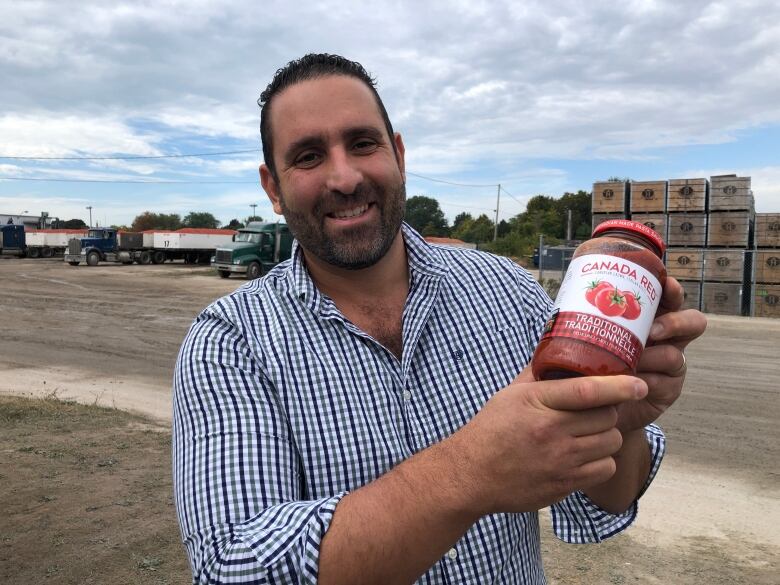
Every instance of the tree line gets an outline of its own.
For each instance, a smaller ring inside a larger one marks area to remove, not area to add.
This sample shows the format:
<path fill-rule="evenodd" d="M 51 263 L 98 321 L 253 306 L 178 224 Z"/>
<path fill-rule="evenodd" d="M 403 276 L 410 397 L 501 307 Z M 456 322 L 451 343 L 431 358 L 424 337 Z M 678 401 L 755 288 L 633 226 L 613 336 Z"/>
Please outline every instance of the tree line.
<path fill-rule="evenodd" d="M 475 216 L 466 212 L 458 214 L 450 226 L 436 199 L 425 196 L 414 196 L 407 199 L 405 221 L 424 236 L 445 237 L 453 238 L 476 244 L 482 249 L 509 256 L 529 256 L 538 242 L 540 233 L 544 235 L 548 243 L 556 243 L 566 238 L 568 211 L 572 211 L 572 238 L 579 240 L 588 239 L 591 231 L 591 193 L 580 190 L 575 193 L 568 192 L 557 198 L 546 195 L 536 195 L 529 200 L 525 211 L 507 220 L 501 220 L 496 228 L 495 222 L 486 214 Z"/>
<path fill-rule="evenodd" d="M 183 228 L 204 228 L 215 229 L 219 228 L 236 230 L 245 227 L 246 223 L 254 221 L 262 222 L 263 218 L 257 215 L 247 217 L 244 222 L 235 218 L 221 226 L 219 221 L 211 212 L 190 212 L 183 218 L 178 214 L 155 213 L 150 211 L 145 211 L 136 216 L 130 225 L 111 225 L 112 228 L 121 229 L 129 231 L 166 230 L 174 231 Z M 51 227 L 69 229 L 86 229 L 90 227 L 82 219 L 59 220 Z"/>
<path fill-rule="evenodd" d="M 529 200 L 525 211 L 509 219 L 500 221 L 496 229 L 495 221 L 486 214 L 476 216 L 466 212 L 458 214 L 450 226 L 436 198 L 419 195 L 408 198 L 406 204 L 405 221 L 424 236 L 449 237 L 476 244 L 482 249 L 503 255 L 519 257 L 530 255 L 538 242 L 540 234 L 544 234 L 547 242 L 553 244 L 566 238 L 568 211 L 572 211 L 572 237 L 577 240 L 587 239 L 591 231 L 591 193 L 580 190 L 575 193 L 566 192 L 559 198 L 546 195 L 536 195 Z M 243 222 L 235 218 L 222 225 L 211 212 L 190 212 L 183 218 L 178 214 L 168 214 L 146 211 L 136 216 L 130 226 L 111 226 L 132 231 L 159 230 L 175 230 L 187 227 L 194 228 L 209 228 L 242 229 L 249 221 L 264 221 L 261 216 L 250 216 Z M 59 227 L 86 228 L 84 221 L 75 219 L 60 223 Z"/>

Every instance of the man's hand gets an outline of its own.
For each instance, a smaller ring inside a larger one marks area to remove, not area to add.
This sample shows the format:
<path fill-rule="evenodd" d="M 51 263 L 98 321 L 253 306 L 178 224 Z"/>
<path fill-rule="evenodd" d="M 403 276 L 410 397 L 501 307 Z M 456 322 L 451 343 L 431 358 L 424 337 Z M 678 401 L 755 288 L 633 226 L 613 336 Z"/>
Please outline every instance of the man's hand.
<path fill-rule="evenodd" d="M 638 364 L 637 375 L 647 383 L 649 390 L 645 399 L 637 402 L 625 403 L 618 407 L 619 418 L 617 424 L 618 429 L 624 433 L 640 429 L 653 422 L 677 400 L 681 393 L 687 368 L 683 352 L 688 344 L 703 334 L 706 328 L 706 317 L 697 310 L 680 310 L 684 299 L 682 286 L 673 278 L 669 277 L 666 282 L 658 313 L 651 328 L 650 337 Z"/>
<path fill-rule="evenodd" d="M 628 376 L 592 377 L 536 382 L 527 368 L 514 382 L 494 395 L 473 420 L 443 443 L 457 469 L 456 488 L 475 517 L 496 512 L 519 512 L 537 510 L 557 501 L 574 491 L 605 482 L 615 473 L 616 466 L 612 457 L 622 446 L 622 435 L 616 428 L 618 405 L 643 399 L 648 391 L 643 380 Z"/>

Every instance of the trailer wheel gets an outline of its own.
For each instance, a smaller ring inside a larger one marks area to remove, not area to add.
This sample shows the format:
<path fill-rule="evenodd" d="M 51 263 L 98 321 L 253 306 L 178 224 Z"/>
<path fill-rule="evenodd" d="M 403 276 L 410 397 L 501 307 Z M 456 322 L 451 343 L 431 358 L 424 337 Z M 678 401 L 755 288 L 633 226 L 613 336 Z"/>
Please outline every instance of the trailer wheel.
<path fill-rule="evenodd" d="M 262 272 L 261 265 L 257 262 L 253 262 L 248 265 L 246 276 L 247 276 L 247 279 L 252 280 L 257 278 L 261 276 Z"/>
<path fill-rule="evenodd" d="M 226 270 L 219 270 L 218 273 L 220 277 L 226 279 L 230 277 L 230 272 Z"/>
<path fill-rule="evenodd" d="M 149 251 L 142 251 L 139 255 L 137 260 L 138 264 L 145 265 L 147 265 L 151 263 L 151 255 Z"/>
<path fill-rule="evenodd" d="M 81 263 L 78 261 L 69 261 L 70 266 L 77 266 Z"/>
<path fill-rule="evenodd" d="M 152 253 L 151 258 L 151 262 L 154 264 L 162 264 L 165 260 L 165 254 L 162 250 L 157 250 Z"/>
<path fill-rule="evenodd" d="M 197 262 L 198 258 L 197 253 L 195 253 L 189 252 L 185 254 L 185 263 L 188 264 L 194 264 Z"/>
<path fill-rule="evenodd" d="M 44 258 L 51 258 L 53 255 L 53 250 L 47 246 L 45 246 L 41 251 L 41 256 Z"/>
<path fill-rule="evenodd" d="M 31 258 L 38 258 L 40 255 L 40 249 L 38 248 L 30 247 L 32 248 L 28 248 L 29 256 Z"/>
<path fill-rule="evenodd" d="M 97 266 L 99 262 L 100 258 L 99 252 L 93 251 L 89 253 L 88 254 L 86 258 L 86 262 L 88 266 Z"/>

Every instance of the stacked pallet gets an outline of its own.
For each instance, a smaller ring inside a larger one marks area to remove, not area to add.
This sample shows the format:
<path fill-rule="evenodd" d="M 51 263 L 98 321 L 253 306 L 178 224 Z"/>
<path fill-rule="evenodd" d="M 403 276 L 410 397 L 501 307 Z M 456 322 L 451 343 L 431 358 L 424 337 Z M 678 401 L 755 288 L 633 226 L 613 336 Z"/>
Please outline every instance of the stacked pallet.
<path fill-rule="evenodd" d="M 684 306 L 718 314 L 767 316 L 780 317 L 780 214 L 755 214 L 751 178 L 734 175 L 723 175 L 706 178 L 673 179 L 660 181 L 602 182 L 593 184 L 593 227 L 608 219 L 623 217 L 637 221 L 655 230 L 668 244 L 666 258 L 667 272 L 681 283 L 685 292 Z"/>
<path fill-rule="evenodd" d="M 753 236 L 755 211 L 750 177 L 739 177 L 735 175 L 711 176 L 708 212 L 707 248 L 704 252 L 702 294 L 702 310 L 706 312 L 731 315 L 750 315 L 750 298 Z"/>
<path fill-rule="evenodd" d="M 753 316 L 780 318 L 780 213 L 762 213 L 756 214 L 755 231 L 755 242 L 756 246 L 754 263 L 753 286 Z"/>
<path fill-rule="evenodd" d="M 621 181 L 594 182 L 592 198 L 592 227 L 593 229 L 602 222 L 613 219 L 626 219 L 628 209 L 627 184 Z"/>

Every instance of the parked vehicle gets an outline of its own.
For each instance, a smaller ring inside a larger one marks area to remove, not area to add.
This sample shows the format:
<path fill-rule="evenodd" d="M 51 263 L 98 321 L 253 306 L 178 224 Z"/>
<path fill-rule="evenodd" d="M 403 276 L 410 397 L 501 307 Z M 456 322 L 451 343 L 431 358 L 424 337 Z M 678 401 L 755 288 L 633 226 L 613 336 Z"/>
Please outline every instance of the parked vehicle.
<path fill-rule="evenodd" d="M 181 260 L 192 264 L 197 263 L 208 264 L 218 245 L 230 242 L 235 234 L 235 230 L 221 230 L 186 228 L 176 231 L 160 231 L 132 232 L 118 231 L 112 228 L 94 228 L 89 231 L 87 237 L 71 241 L 64 260 L 73 266 L 77 266 L 82 262 L 94 267 L 101 262 L 110 262 L 148 264 L 160 264 L 166 261 Z"/>
<path fill-rule="evenodd" d="M 227 278 L 232 274 L 243 274 L 249 279 L 258 278 L 279 263 L 291 257 L 293 237 L 286 224 L 276 223 L 249 222 L 246 227 L 239 230 L 232 242 L 218 246 L 211 266 L 216 268 L 220 277 Z"/>
<path fill-rule="evenodd" d="M 20 225 L 8 224 L 0 226 L 0 254 L 5 253 L 16 255 L 23 257 L 26 255 L 26 244 L 24 227 Z"/>
<path fill-rule="evenodd" d="M 30 229 L 18 224 L 7 224 L 2 226 L 2 240 L 0 240 L 0 253 L 9 253 L 23 257 L 38 258 L 49 258 L 64 254 L 67 248 L 70 239 L 79 238 L 87 234 L 87 230 L 63 229 Z"/>
<path fill-rule="evenodd" d="M 49 258 L 62 255 L 67 251 L 68 243 L 71 239 L 77 239 L 87 235 L 87 230 L 79 229 L 46 229 L 32 230 L 28 229 L 25 233 L 27 252 L 27 256 L 31 258 Z"/>

